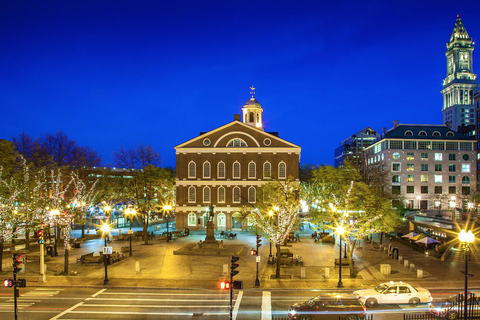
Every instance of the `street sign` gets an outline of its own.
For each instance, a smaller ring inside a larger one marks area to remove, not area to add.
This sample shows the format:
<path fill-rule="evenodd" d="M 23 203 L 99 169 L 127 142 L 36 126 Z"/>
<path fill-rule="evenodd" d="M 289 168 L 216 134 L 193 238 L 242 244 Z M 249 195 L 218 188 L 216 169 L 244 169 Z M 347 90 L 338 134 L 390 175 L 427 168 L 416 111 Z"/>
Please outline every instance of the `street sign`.
<path fill-rule="evenodd" d="M 108 255 L 113 253 L 113 251 L 112 247 L 103 247 L 103 254 L 104 254 Z"/>
<path fill-rule="evenodd" d="M 131 229 L 129 229 L 128 232 L 129 235 L 133 234 L 135 232 Z"/>
<path fill-rule="evenodd" d="M 256 262 L 258 262 L 259 264 L 261 257 L 262 256 L 257 256 L 256 258 Z"/>

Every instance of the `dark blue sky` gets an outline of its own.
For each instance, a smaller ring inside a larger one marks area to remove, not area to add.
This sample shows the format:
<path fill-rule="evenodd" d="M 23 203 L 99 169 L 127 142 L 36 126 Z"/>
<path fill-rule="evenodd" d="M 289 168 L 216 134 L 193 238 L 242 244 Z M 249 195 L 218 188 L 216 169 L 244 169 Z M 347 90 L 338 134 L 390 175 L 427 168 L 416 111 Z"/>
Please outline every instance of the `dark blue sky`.
<path fill-rule="evenodd" d="M 265 131 L 278 131 L 281 137 L 302 147 L 301 162 L 305 164 L 333 164 L 333 152 L 341 140 L 368 125 L 380 132 L 382 127 L 391 128 L 393 119 L 405 123 L 441 123 L 441 85 L 446 72 L 445 49 L 455 23 L 456 15 L 460 14 L 471 38 L 480 40 L 480 1 L 319 1 L 141 1 L 96 1 L 77 0 L 45 1 L 0 1 L 0 103 L 3 121 L 0 127 L 0 138 L 9 139 L 23 131 L 36 138 L 43 132 L 64 131 L 81 145 L 89 145 L 101 154 L 105 165 L 111 162 L 113 153 L 119 146 L 132 147 L 141 143 L 150 144 L 161 153 L 164 166 L 175 166 L 174 146 L 231 121 L 249 98 L 249 85 L 257 87 L 256 97 L 264 109 Z M 474 52 L 474 69 L 480 73 L 480 55 L 478 47 Z"/>

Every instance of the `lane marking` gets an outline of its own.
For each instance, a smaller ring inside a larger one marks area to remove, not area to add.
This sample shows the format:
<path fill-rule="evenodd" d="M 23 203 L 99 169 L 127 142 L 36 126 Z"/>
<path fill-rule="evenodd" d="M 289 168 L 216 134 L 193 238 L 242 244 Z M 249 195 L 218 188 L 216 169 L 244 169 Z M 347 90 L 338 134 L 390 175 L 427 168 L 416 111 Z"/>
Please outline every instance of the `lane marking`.
<path fill-rule="evenodd" d="M 232 314 L 233 320 L 236 320 L 239 308 L 243 295 L 243 291 L 239 291 L 239 292 L 236 299 Z"/>
<path fill-rule="evenodd" d="M 55 320 L 67 313 L 71 312 L 76 308 L 82 305 L 85 302 L 79 302 L 79 303 L 66 310 L 55 316 L 49 319 L 51 320 Z"/>
<path fill-rule="evenodd" d="M 53 289 L 49 288 L 37 288 L 34 290 L 42 291 L 42 290 L 44 291 L 48 291 Z M 62 291 L 66 289 L 62 289 L 58 288 L 60 289 L 54 289 L 57 291 Z"/>
<path fill-rule="evenodd" d="M 224 294 L 197 294 L 177 293 L 150 293 L 135 292 L 136 295 L 155 296 L 161 296 L 165 295 L 170 296 L 226 296 L 226 298 L 229 298 L 229 296 Z M 132 295 L 132 292 L 106 292 L 102 294 L 105 295 Z"/>
<path fill-rule="evenodd" d="M 261 320 L 270 320 L 272 319 L 271 306 L 271 292 L 269 291 L 262 291 L 262 307 L 261 305 L 262 311 L 261 316 Z"/>
<path fill-rule="evenodd" d="M 203 305 L 199 306 L 171 305 L 164 305 L 160 306 L 156 305 L 127 305 L 123 304 L 119 305 L 115 304 L 83 304 L 82 307 L 114 307 L 123 308 L 121 307 L 130 308 L 182 308 L 198 308 L 202 307 L 207 308 L 229 308 L 229 305 Z"/>
<path fill-rule="evenodd" d="M 106 291 L 108 289 L 101 289 L 101 290 L 91 296 L 92 297 L 94 298 Z"/>
<path fill-rule="evenodd" d="M 200 300 L 184 299 L 153 299 L 131 298 L 86 298 L 85 301 L 142 301 L 163 302 L 170 302 L 174 301 L 179 302 L 214 302 L 212 301 L 221 302 L 226 302 L 229 300 L 227 299 L 204 299 Z"/>

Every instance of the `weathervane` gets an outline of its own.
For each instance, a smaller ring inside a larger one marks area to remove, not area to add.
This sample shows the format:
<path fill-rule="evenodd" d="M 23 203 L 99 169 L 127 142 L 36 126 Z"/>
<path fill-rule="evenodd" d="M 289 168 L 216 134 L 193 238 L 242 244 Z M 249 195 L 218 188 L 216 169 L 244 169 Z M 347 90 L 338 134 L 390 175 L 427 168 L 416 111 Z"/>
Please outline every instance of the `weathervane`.
<path fill-rule="evenodd" d="M 251 98 L 254 99 L 255 92 L 255 88 L 253 85 L 250 87 L 251 91 L 250 94 L 252 95 Z"/>

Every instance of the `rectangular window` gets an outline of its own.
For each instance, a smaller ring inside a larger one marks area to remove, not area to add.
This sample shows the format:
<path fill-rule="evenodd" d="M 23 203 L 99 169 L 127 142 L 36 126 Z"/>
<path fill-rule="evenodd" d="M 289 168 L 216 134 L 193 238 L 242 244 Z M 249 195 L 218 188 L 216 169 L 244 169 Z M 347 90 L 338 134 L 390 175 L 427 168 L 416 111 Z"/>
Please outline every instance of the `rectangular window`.
<path fill-rule="evenodd" d="M 437 183 L 442 183 L 442 175 L 434 175 L 434 182 Z"/>
<path fill-rule="evenodd" d="M 473 143 L 471 142 L 460 142 L 460 150 L 465 151 L 472 151 L 473 149 Z"/>
<path fill-rule="evenodd" d="M 456 159 L 456 154 L 454 153 L 449 153 L 449 161 L 455 161 Z"/>
<path fill-rule="evenodd" d="M 442 194 L 442 186 L 435 186 L 435 187 L 434 191 L 435 189 L 435 194 Z"/>
<path fill-rule="evenodd" d="M 403 147 L 402 145 L 402 141 L 390 141 L 390 149 L 402 149 Z"/>
<path fill-rule="evenodd" d="M 414 186 L 407 186 L 406 190 L 408 191 L 406 192 L 410 194 L 415 193 L 414 190 Z"/>
<path fill-rule="evenodd" d="M 400 172 L 401 170 L 401 164 L 399 163 L 392 163 L 392 171 L 396 172 Z"/>
<path fill-rule="evenodd" d="M 424 194 L 428 194 L 428 186 L 421 186 L 421 193 Z"/>
<path fill-rule="evenodd" d="M 442 153 L 435 153 L 434 156 L 434 160 L 437 161 L 442 161 L 443 155 Z"/>
<path fill-rule="evenodd" d="M 450 175 L 449 178 L 449 183 L 456 183 L 456 176 L 454 175 Z"/>
<path fill-rule="evenodd" d="M 408 149 L 412 150 L 413 148 L 413 150 L 417 148 L 417 144 L 416 141 L 412 141 L 408 140 L 409 141 L 404 141 L 404 149 Z"/>
<path fill-rule="evenodd" d="M 449 172 L 455 172 L 456 170 L 456 165 L 454 164 L 449 164 Z"/>
<path fill-rule="evenodd" d="M 454 186 L 449 186 L 449 194 L 456 194 L 456 187 Z"/>
<path fill-rule="evenodd" d="M 470 164 L 462 164 L 462 173 L 470 173 Z"/>
<path fill-rule="evenodd" d="M 414 182 L 414 175 L 407 175 L 407 182 Z"/>
<path fill-rule="evenodd" d="M 414 153 L 407 153 L 407 155 L 406 160 L 410 161 L 414 160 Z"/>
<path fill-rule="evenodd" d="M 428 153 L 421 153 L 421 160 L 428 160 L 429 156 Z"/>
<path fill-rule="evenodd" d="M 458 142 L 446 142 L 446 150 L 458 150 Z"/>
<path fill-rule="evenodd" d="M 414 164 L 407 164 L 407 171 L 414 171 Z"/>
<path fill-rule="evenodd" d="M 421 182 L 428 182 L 428 175 L 421 175 Z"/>
<path fill-rule="evenodd" d="M 435 171 L 437 172 L 442 171 L 442 168 L 443 170 L 442 164 L 435 164 Z"/>
<path fill-rule="evenodd" d="M 425 150 L 431 150 L 431 142 L 429 141 L 419 141 L 418 144 L 418 149 Z"/>
<path fill-rule="evenodd" d="M 401 193 L 400 186 L 392 186 L 392 194 L 399 194 Z"/>
<path fill-rule="evenodd" d="M 421 164 L 421 171 L 428 171 L 428 164 Z"/>
<path fill-rule="evenodd" d="M 445 144 L 442 140 L 441 142 L 439 141 L 436 141 L 432 142 L 432 149 L 435 150 L 444 150 L 445 148 Z"/>
<path fill-rule="evenodd" d="M 462 187 L 462 195 L 470 195 L 470 187 Z"/>

